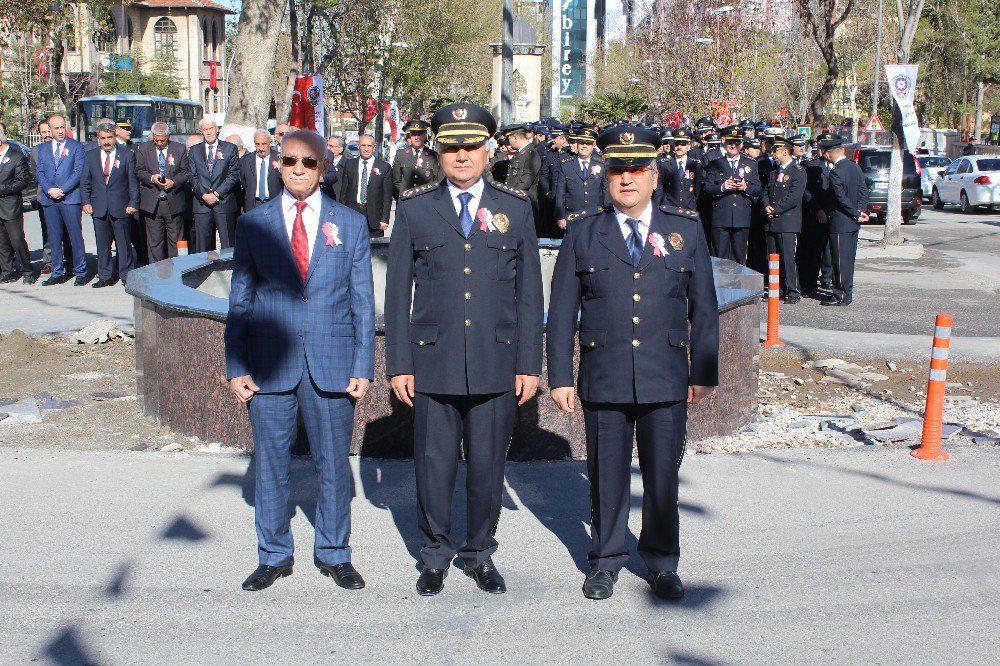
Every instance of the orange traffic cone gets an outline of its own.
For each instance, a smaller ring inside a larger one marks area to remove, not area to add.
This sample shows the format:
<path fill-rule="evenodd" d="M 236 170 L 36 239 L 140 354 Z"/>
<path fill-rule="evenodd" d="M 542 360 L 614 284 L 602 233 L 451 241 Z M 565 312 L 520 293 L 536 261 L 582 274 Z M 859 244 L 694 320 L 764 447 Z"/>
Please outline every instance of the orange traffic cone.
<path fill-rule="evenodd" d="M 780 254 L 768 254 L 768 266 L 769 270 L 768 281 L 767 332 L 766 340 L 762 343 L 762 347 L 777 348 L 786 346 L 779 338 L 779 324 L 780 290 L 779 284 L 780 268 Z"/>
<path fill-rule="evenodd" d="M 920 459 L 945 461 L 949 459 L 949 454 L 942 449 L 943 408 L 946 389 L 946 375 L 953 317 L 948 314 L 938 314 L 936 321 L 924 415 L 921 446 L 910 454 Z"/>

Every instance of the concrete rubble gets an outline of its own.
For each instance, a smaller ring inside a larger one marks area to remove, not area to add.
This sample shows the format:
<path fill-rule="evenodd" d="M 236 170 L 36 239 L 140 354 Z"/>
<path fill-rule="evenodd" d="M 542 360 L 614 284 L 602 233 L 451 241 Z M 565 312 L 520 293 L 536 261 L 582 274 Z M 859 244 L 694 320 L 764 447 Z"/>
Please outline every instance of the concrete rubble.
<path fill-rule="evenodd" d="M 103 344 L 113 339 L 129 340 L 134 337 L 134 332 L 121 329 L 114 321 L 108 320 L 98 320 L 88 325 L 79 331 L 71 335 L 70 339 L 75 342 L 82 344 Z"/>

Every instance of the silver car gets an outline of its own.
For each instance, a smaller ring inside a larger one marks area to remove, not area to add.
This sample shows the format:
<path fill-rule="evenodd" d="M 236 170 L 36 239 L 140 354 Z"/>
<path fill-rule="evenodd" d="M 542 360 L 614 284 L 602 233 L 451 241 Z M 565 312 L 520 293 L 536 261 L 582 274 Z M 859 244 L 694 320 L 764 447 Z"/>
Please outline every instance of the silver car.
<path fill-rule="evenodd" d="M 918 155 L 917 158 L 921 168 L 921 184 L 922 196 L 926 199 L 930 199 L 932 193 L 934 180 L 937 176 L 939 170 L 946 169 L 952 161 L 944 155 Z"/>

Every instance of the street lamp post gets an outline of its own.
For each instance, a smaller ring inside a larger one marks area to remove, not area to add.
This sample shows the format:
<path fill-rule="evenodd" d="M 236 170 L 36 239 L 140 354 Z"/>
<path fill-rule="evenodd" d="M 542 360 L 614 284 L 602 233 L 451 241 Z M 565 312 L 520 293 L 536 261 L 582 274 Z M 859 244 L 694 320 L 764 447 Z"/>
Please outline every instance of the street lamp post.
<path fill-rule="evenodd" d="M 506 125 L 514 120 L 513 77 L 513 25 L 514 5 L 513 0 L 504 0 L 503 7 L 503 29 L 501 49 L 502 60 L 501 65 L 501 78 L 500 125 Z"/>

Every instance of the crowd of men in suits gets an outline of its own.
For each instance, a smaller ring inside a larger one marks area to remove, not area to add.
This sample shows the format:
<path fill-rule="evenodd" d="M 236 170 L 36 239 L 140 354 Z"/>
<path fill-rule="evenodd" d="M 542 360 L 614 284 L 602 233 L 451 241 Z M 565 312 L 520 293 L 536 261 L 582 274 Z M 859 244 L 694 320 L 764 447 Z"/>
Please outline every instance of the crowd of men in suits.
<path fill-rule="evenodd" d="M 868 189 L 859 167 L 844 155 L 845 139 L 825 132 L 812 141 L 812 157 L 806 155 L 811 143 L 803 136 L 787 136 L 784 129 L 746 120 L 723 128 L 706 116 L 690 127 L 675 129 L 641 125 L 660 134 L 658 165 L 658 201 L 699 214 L 713 256 L 743 264 L 767 273 L 767 254 L 780 255 L 782 296 L 787 304 L 799 303 L 803 294 L 818 298 L 823 305 L 848 305 L 852 302 L 854 262 L 859 225 L 869 219 L 866 213 Z M 604 159 L 593 147 L 599 128 L 581 123 L 566 124 L 553 121 L 507 125 L 495 135 L 498 147 L 490 164 L 488 178 L 525 192 L 531 200 L 539 237 L 561 238 L 574 219 L 607 205 Z"/>

